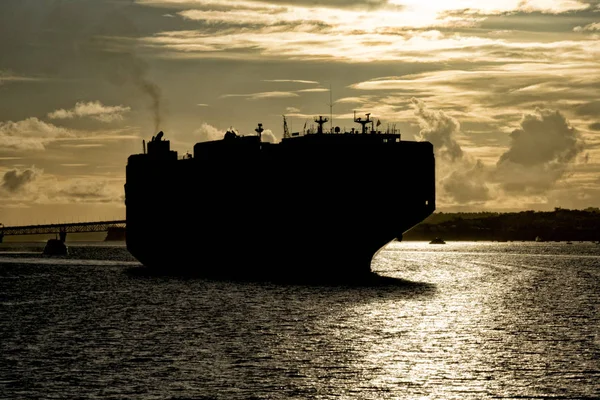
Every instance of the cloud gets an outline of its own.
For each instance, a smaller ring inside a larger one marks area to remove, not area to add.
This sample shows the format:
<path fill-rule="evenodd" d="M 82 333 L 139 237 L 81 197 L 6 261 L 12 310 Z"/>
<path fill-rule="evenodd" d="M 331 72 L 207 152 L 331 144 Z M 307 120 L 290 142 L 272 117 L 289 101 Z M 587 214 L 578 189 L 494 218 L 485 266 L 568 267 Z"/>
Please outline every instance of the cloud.
<path fill-rule="evenodd" d="M 282 79 L 272 79 L 270 80 L 262 80 L 265 82 L 285 83 L 293 83 L 312 84 L 318 84 L 320 83 L 316 81 L 304 80 Z"/>
<path fill-rule="evenodd" d="M 359 104 L 364 102 L 364 99 L 360 97 L 344 97 L 346 98 L 342 98 L 335 100 L 335 103 L 341 103 L 339 104 L 346 103 L 357 103 Z"/>
<path fill-rule="evenodd" d="M 223 139 L 226 132 L 206 123 L 202 123 L 200 127 L 193 132 L 193 136 L 196 142 L 200 142 Z M 265 129 L 261 134 L 261 142 L 267 142 L 274 143 L 278 141 L 276 137 L 270 129 Z M 231 127 L 227 130 L 234 132 L 239 135 L 240 134 L 235 128 Z"/>
<path fill-rule="evenodd" d="M 23 120 L 15 122 L 11 121 L 5 122 L 0 122 L 0 140 L 3 150 L 16 150 L 20 151 L 37 150 L 44 150 L 47 143 L 62 138 L 76 138 L 75 131 L 53 125 L 42 121 L 34 117 Z"/>
<path fill-rule="evenodd" d="M 592 116 L 592 117 L 596 116 L 600 114 L 600 101 L 591 101 L 579 105 L 575 107 L 575 110 L 574 110 L 577 115 L 586 116 Z"/>
<path fill-rule="evenodd" d="M 456 12 L 461 12 L 467 14 L 478 14 L 489 15 L 515 13 L 519 12 L 556 14 L 589 9 L 591 6 L 584 1 L 578 0 L 515 0 L 511 1 L 503 0 L 488 0 L 484 2 L 477 0 L 460 0 L 431 2 L 423 2 L 419 0 L 391 0 L 392 4 L 398 2 L 410 7 L 415 7 L 421 10 L 430 10 L 435 13 Z"/>
<path fill-rule="evenodd" d="M 469 0 L 425 2 L 418 0 L 398 0 L 378 1 L 365 7 L 357 7 L 358 2 L 348 2 L 347 6 L 339 3 L 311 1 L 221 1 L 207 0 L 189 1 L 167 0 L 166 2 L 146 1 L 141 3 L 151 6 L 160 3 L 185 9 L 178 13 L 186 20 L 199 22 L 195 30 L 165 31 L 139 39 L 141 44 L 155 50 L 164 51 L 164 57 L 199 58 L 277 59 L 328 60 L 340 62 L 404 61 L 431 62 L 469 59 L 488 63 L 502 58 L 513 61 L 529 49 L 540 49 L 544 55 L 554 55 L 556 46 L 572 47 L 568 35 L 552 37 L 549 33 L 561 32 L 555 15 L 575 13 L 574 21 L 588 22 L 591 4 L 576 0 L 499 0 L 481 1 Z M 512 27 L 526 19 L 528 27 L 519 32 L 502 27 Z M 499 31 L 512 33 L 496 37 Z M 543 40 L 535 34 L 543 31 Z M 580 41 L 581 35 L 570 35 Z M 566 29 L 572 30 L 572 21 Z"/>
<path fill-rule="evenodd" d="M 1 187 L 6 190 L 10 192 L 16 192 L 18 191 L 31 182 L 35 180 L 38 175 L 38 171 L 34 168 L 21 171 L 16 169 L 8 171 L 3 175 L 2 183 Z"/>
<path fill-rule="evenodd" d="M 457 203 L 462 204 L 480 204 L 490 199 L 490 190 L 486 182 L 488 174 L 488 172 L 481 161 L 477 160 L 476 162 L 463 162 L 455 167 L 441 182 L 441 187 L 448 198 Z"/>
<path fill-rule="evenodd" d="M 509 149 L 498 159 L 495 177 L 506 191 L 537 193 L 546 191 L 553 186 L 555 182 L 564 176 L 568 167 L 584 149 L 584 144 L 578 131 L 570 125 L 566 119 L 559 111 L 544 109 L 536 109 L 534 114 L 524 115 L 519 127 L 510 133 L 511 143 Z"/>
<path fill-rule="evenodd" d="M 98 176 L 79 176 L 61 180 L 57 176 L 45 174 L 43 170 L 32 167 L 21 170 L 16 169 L 5 172 L 0 189 L 3 194 L 0 201 L 4 206 L 10 206 L 14 204 L 58 204 L 86 203 L 91 204 L 123 204 L 124 200 L 123 183 L 121 179 Z"/>
<path fill-rule="evenodd" d="M 438 194 L 441 203 L 445 202 L 463 204 L 481 204 L 490 198 L 490 191 L 486 182 L 488 172 L 481 160 L 475 160 L 464 153 L 456 138 L 460 131 L 460 123 L 454 118 L 439 110 L 432 110 L 421 100 L 412 97 L 411 104 L 418 119 L 420 130 L 418 139 L 428 141 L 433 144 L 436 157 L 436 171 Z"/>
<path fill-rule="evenodd" d="M 591 31 L 600 31 L 600 22 L 596 22 L 598 23 L 592 23 L 582 27 L 583 26 L 578 26 L 572 29 L 576 32 Z"/>
<path fill-rule="evenodd" d="M 526 12 L 539 12 L 551 14 L 558 14 L 567 12 L 584 10 L 590 8 L 590 5 L 578 0 L 555 0 L 551 1 L 545 0 L 521 0 L 518 5 L 518 10 Z"/>
<path fill-rule="evenodd" d="M 519 128 L 514 130 L 510 135 L 512 141 L 510 149 L 500 157 L 499 164 L 510 162 L 527 167 L 553 162 L 557 162 L 563 164 L 572 161 L 578 153 L 582 150 L 577 131 L 569 125 L 565 118 L 559 111 L 536 109 L 535 114 L 524 115 Z"/>
<path fill-rule="evenodd" d="M 541 107 L 561 109 L 586 117 L 592 117 L 598 115 L 600 104 L 597 100 L 597 93 L 600 86 L 600 77 L 597 64 L 586 61 L 576 61 L 562 62 L 557 59 L 554 63 L 541 61 L 537 63 L 526 62 L 492 66 L 469 65 L 467 69 L 444 69 L 398 76 L 391 76 L 354 83 L 349 87 L 362 91 L 367 94 L 355 98 L 357 103 L 374 100 L 379 108 L 383 105 L 388 105 L 394 109 L 395 118 L 406 121 L 412 116 L 406 110 L 404 98 L 416 97 L 427 100 L 429 106 L 452 110 L 455 117 L 460 117 L 462 124 L 479 124 L 478 130 L 487 130 L 489 139 L 499 131 L 518 122 L 522 116 L 523 110 Z"/>
<path fill-rule="evenodd" d="M 197 142 L 202 142 L 206 141 L 219 140 L 223 138 L 225 134 L 225 131 L 220 130 L 211 125 L 206 123 L 202 123 L 200 127 L 193 132 L 193 135 Z"/>
<path fill-rule="evenodd" d="M 234 97 L 244 97 L 250 100 L 255 100 L 273 98 L 281 98 L 298 97 L 299 95 L 293 92 L 275 91 L 268 92 L 264 92 L 248 94 L 230 94 L 222 95 L 221 98 Z"/>
<path fill-rule="evenodd" d="M 411 101 L 421 129 L 419 133 L 420 139 L 431 142 L 436 150 L 436 154 L 453 161 L 462 157 L 463 153 L 461 147 L 453 137 L 460 131 L 460 124 L 456 119 L 449 116 L 442 111 L 431 110 L 426 106 L 424 102 L 412 97 Z"/>
<path fill-rule="evenodd" d="M 5 83 L 10 82 L 27 82 L 40 81 L 41 79 L 39 78 L 27 77 L 14 74 L 9 71 L 0 70 L 0 86 Z"/>
<path fill-rule="evenodd" d="M 232 8 L 239 9 L 269 7 L 278 6 L 293 6 L 306 7 L 318 5 L 321 7 L 326 7 L 336 9 L 353 9 L 363 11 L 389 7 L 390 0 L 329 0 L 325 2 L 317 0 L 135 0 L 139 4 L 160 6 L 164 5 L 172 7 L 179 6 L 184 8 L 195 7 L 220 8 Z"/>
<path fill-rule="evenodd" d="M 68 110 L 62 109 L 57 110 L 48 114 L 49 119 L 71 119 L 77 117 L 90 117 L 102 122 L 110 122 L 123 119 L 123 114 L 130 111 L 130 107 L 118 106 L 104 106 L 100 101 L 96 101 L 92 102 L 77 102 L 74 108 Z"/>
<path fill-rule="evenodd" d="M 108 141 L 137 139 L 140 137 L 136 133 L 137 129 L 129 127 L 119 129 L 87 131 L 69 129 L 51 124 L 40 120 L 34 116 L 23 120 L 15 122 L 11 121 L 5 122 L 0 122 L 0 142 L 2 146 L 0 150 L 17 152 L 22 151 L 44 151 L 49 144 L 60 141 Z M 96 147 L 102 145 L 97 143 L 91 144 L 83 144 L 77 145 L 73 143 L 63 143 L 62 146 Z"/>
<path fill-rule="evenodd" d="M 265 129 L 261 134 L 261 142 L 274 143 L 278 142 L 278 140 L 274 133 L 269 129 Z"/>
<path fill-rule="evenodd" d="M 298 93 L 302 93 L 319 92 L 329 92 L 329 89 L 327 88 L 310 88 L 308 89 L 302 89 L 297 91 Z"/>
<path fill-rule="evenodd" d="M 82 149 L 83 148 L 94 148 L 103 147 L 106 145 L 98 143 L 91 144 L 87 144 L 83 143 L 85 144 L 62 144 L 61 147 L 70 148 Z M 138 137 L 136 136 L 135 138 L 137 139 Z"/>
<path fill-rule="evenodd" d="M 86 178 L 81 178 L 71 179 L 66 182 L 60 182 L 56 190 L 48 194 L 48 199 L 53 202 L 98 203 L 102 204 L 111 203 L 122 203 L 124 196 L 123 191 L 116 185 L 114 181 L 96 177 L 92 179 Z"/>

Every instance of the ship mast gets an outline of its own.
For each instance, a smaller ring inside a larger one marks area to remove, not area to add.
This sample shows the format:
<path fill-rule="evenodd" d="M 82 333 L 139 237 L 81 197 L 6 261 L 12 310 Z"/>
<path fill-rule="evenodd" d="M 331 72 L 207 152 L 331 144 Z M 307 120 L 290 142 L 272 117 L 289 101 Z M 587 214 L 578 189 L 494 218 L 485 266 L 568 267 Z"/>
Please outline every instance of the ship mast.
<path fill-rule="evenodd" d="M 285 115 L 283 115 L 283 128 L 284 132 L 283 137 L 286 138 L 290 138 L 290 134 L 289 132 L 287 123 Z"/>
<path fill-rule="evenodd" d="M 354 122 L 361 124 L 362 128 L 362 134 L 368 133 L 366 131 L 366 125 L 370 123 L 371 123 L 373 127 L 373 121 L 374 120 L 370 120 L 370 113 L 368 113 L 366 114 L 366 118 L 364 121 L 363 119 L 359 117 L 357 119 L 356 115 L 356 111 L 354 111 Z M 374 130 L 373 128 L 371 129 Z"/>
<path fill-rule="evenodd" d="M 264 130 L 262 127 L 262 123 L 258 123 L 258 127 L 254 130 L 258 133 L 259 140 L 260 142 L 261 135 Z"/>
<path fill-rule="evenodd" d="M 320 115 L 317 119 L 316 116 L 314 120 L 319 126 L 318 127 L 317 134 L 322 134 L 323 132 L 323 124 L 327 122 L 329 119 L 325 117 L 321 116 Z"/>
<path fill-rule="evenodd" d="M 330 104 L 329 102 L 330 110 L 330 131 L 333 132 L 333 123 L 332 110 L 333 106 L 332 97 L 332 92 L 331 81 L 330 84 L 330 92 L 329 90 L 330 96 Z"/>

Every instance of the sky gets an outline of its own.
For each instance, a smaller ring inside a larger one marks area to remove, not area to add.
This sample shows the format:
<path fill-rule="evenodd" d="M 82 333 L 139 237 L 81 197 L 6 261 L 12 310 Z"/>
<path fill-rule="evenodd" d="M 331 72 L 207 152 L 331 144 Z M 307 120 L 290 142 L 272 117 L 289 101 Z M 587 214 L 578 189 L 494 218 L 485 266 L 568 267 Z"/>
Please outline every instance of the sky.
<path fill-rule="evenodd" d="M 352 117 L 369 113 L 386 127 L 396 127 L 404 140 L 432 141 L 436 156 L 437 212 L 509 212 L 526 210 L 581 209 L 600 206 L 600 0 L 329 0 L 1 0 L 0 5 L 0 220 L 5 226 L 124 219 L 125 166 L 129 155 L 143 152 L 142 142 L 162 131 L 180 156 L 192 151 L 194 143 L 219 138 L 230 128 L 251 136 L 259 122 L 265 129 L 263 140 L 277 142 L 283 137 L 283 115 L 292 131 L 300 131 L 318 115 L 330 117 L 329 127 L 358 128 Z M 264 206 L 276 210 L 280 198 Z M 398 171 L 398 183 L 411 171 Z"/>

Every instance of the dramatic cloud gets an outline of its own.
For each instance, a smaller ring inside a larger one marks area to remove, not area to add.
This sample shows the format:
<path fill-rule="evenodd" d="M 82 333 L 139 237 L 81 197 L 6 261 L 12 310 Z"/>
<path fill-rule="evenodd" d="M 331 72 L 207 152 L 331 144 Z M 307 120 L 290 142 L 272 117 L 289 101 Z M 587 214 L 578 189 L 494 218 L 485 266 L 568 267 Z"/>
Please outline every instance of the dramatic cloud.
<path fill-rule="evenodd" d="M 305 21 L 359 29 L 376 26 L 427 26 L 452 21 L 473 19 L 473 15 L 494 15 L 512 12 L 537 12 L 555 14 L 589 9 L 590 5 L 583 1 L 571 0 L 493 0 L 485 1 L 465 0 L 426 2 L 415 0 L 396 0 L 352 1 L 340 0 L 324 2 L 311 1 L 273 0 L 258 1 L 226 0 L 137 0 L 139 4 L 154 5 L 169 5 L 187 8 L 177 14 L 187 19 L 207 21 L 213 23 L 248 24 L 262 24 L 269 25 Z"/>
<path fill-rule="evenodd" d="M 11 121 L 5 122 L 0 122 L 0 151 L 44 151 L 49 144 L 59 141 L 107 141 L 136 139 L 139 137 L 131 132 L 137 130 L 133 128 L 93 131 L 82 131 L 64 128 L 42 121 L 34 117 L 15 122 Z M 82 147 L 98 146 L 98 144 L 90 145 L 86 144 Z M 73 142 L 65 145 L 73 145 Z"/>
<path fill-rule="evenodd" d="M 385 125 L 399 129 L 404 140 L 428 140 L 435 144 L 438 210 L 522 209 L 599 203 L 600 107 L 600 75 L 599 6 L 597 0 L 434 0 L 118 0 L 29 2 L 0 0 L 0 21 L 8 35 L 0 35 L 4 58 L 0 73 L 0 122 L 0 144 L 0 176 L 14 170 L 16 175 L 7 177 L 18 189 L 11 191 L 0 182 L 0 206 L 40 209 L 39 205 L 85 203 L 96 212 L 103 203 L 117 208 L 123 191 L 123 168 L 128 154 L 141 151 L 141 145 L 122 141 L 153 129 L 172 131 L 172 148 L 189 152 L 198 141 L 221 139 L 229 126 L 244 128 L 244 134 L 256 134 L 247 124 L 258 116 L 265 127 L 281 127 L 281 114 L 287 116 L 290 130 L 297 130 L 319 113 L 330 111 L 336 125 L 352 127 L 353 112 L 370 112 Z M 27 181 L 26 167 L 33 164 L 47 171 Z M 262 141 L 277 141 L 277 136 L 267 129 L 262 134 Z M 100 129 L 97 121 L 114 123 L 114 130 Z M 327 87 L 334 88 L 336 98 L 328 102 Z M 172 120 L 164 120 L 168 110 L 174 114 Z M 560 110 L 557 116 L 546 110 Z"/>
<path fill-rule="evenodd" d="M 454 118 L 439 110 L 432 110 L 421 100 L 412 97 L 411 102 L 420 127 L 419 140 L 429 141 L 433 144 L 436 157 L 436 172 L 438 191 L 438 195 L 441 199 L 440 203 L 481 204 L 490 198 L 489 191 L 486 181 L 488 172 L 481 161 L 473 159 L 465 154 L 455 137 L 460 133 L 460 123 Z"/>
<path fill-rule="evenodd" d="M 510 134 L 511 140 L 510 148 L 499 158 L 497 165 L 496 178 L 501 182 L 504 189 L 508 191 L 525 192 L 542 192 L 549 189 L 557 180 L 563 177 L 570 163 L 574 161 L 577 155 L 583 151 L 584 145 L 577 130 L 571 126 L 561 113 L 553 110 L 537 109 L 534 114 L 525 115 L 520 124 L 520 128 L 516 129 Z"/>
<path fill-rule="evenodd" d="M 130 107 L 118 106 L 104 106 L 100 101 L 93 102 L 78 102 L 73 109 L 66 110 L 62 109 L 57 110 L 48 114 L 49 119 L 71 119 L 77 117 L 90 117 L 102 122 L 110 122 L 124 119 L 123 118 L 123 114 L 130 111 Z"/>
<path fill-rule="evenodd" d="M 54 175 L 45 174 L 44 171 L 34 168 L 30 168 L 22 170 L 13 169 L 4 173 L 0 190 L 4 190 L 4 195 L 0 201 L 1 205 L 9 206 L 13 204 L 26 202 L 38 205 L 49 204 L 70 204 L 77 203 L 100 204 L 121 204 L 124 200 L 124 194 L 122 188 L 123 182 L 119 179 L 111 179 L 100 176 L 83 176 L 71 178 L 67 180 L 61 179 Z"/>
<path fill-rule="evenodd" d="M 541 61 L 537 63 L 515 63 L 493 66 L 483 66 L 471 65 L 466 69 L 449 69 L 380 78 L 356 83 L 350 86 L 367 94 L 336 101 L 337 102 L 375 103 L 375 107 L 381 109 L 387 105 L 391 112 L 389 116 L 406 121 L 413 116 L 406 110 L 407 99 L 413 96 L 426 100 L 429 107 L 442 108 L 452 111 L 454 116 L 460 118 L 462 124 L 478 124 L 477 129 L 490 131 L 488 138 L 509 126 L 514 126 L 521 118 L 524 110 L 539 107 L 546 108 L 563 109 L 567 113 L 576 113 L 580 118 L 579 123 L 591 124 L 595 122 L 600 108 L 597 95 L 600 84 L 597 61 L 545 63 Z"/>
<path fill-rule="evenodd" d="M 454 137 L 460 129 L 460 125 L 458 121 L 441 111 L 430 110 L 423 101 L 415 98 L 411 99 L 421 129 L 419 133 L 420 139 L 431 142 L 436 150 L 437 155 L 453 161 L 462 157 L 463 153 L 460 145 L 456 141 Z"/>
<path fill-rule="evenodd" d="M 588 2 L 573 0 L 556 1 L 542 0 L 476 1 L 472 0 L 424 2 L 417 0 L 382 1 L 365 7 L 344 7 L 336 2 L 324 5 L 320 2 L 236 1 L 190 1 L 168 0 L 159 2 L 141 1 L 147 5 L 170 5 L 187 9 L 178 13 L 183 19 L 198 22 L 197 30 L 166 31 L 140 39 L 141 43 L 153 49 L 166 50 L 165 57 L 191 58 L 195 57 L 253 59 L 259 58 L 345 61 L 349 62 L 400 61 L 412 62 L 459 61 L 464 60 L 490 62 L 495 60 L 518 61 L 520 55 L 530 49 L 542 53 L 545 57 L 562 54 L 557 47 L 570 47 L 574 44 L 564 37 L 550 42 L 529 35 L 526 31 L 518 35 L 498 35 L 499 30 L 482 28 L 489 17 L 500 16 L 506 19 L 517 18 L 528 13 L 535 13 L 534 21 L 552 24 L 554 15 L 590 10 L 591 6 Z M 589 40 L 589 46 L 599 47 L 593 40 Z M 594 29 L 594 24 L 584 26 L 588 30 Z"/>
<path fill-rule="evenodd" d="M 422 10 L 426 9 L 436 12 L 458 11 L 491 15 L 512 12 L 527 12 L 560 13 L 587 9 L 591 6 L 584 1 L 578 0 L 488 0 L 484 2 L 477 0 L 460 0 L 427 2 L 425 3 L 419 0 L 389 0 L 393 4 L 397 3 Z"/>
<path fill-rule="evenodd" d="M 17 192 L 26 185 L 31 182 L 34 181 L 38 174 L 38 171 L 34 169 L 27 169 L 22 171 L 14 169 L 9 171 L 4 174 L 1 187 L 6 190 L 10 192 Z"/>
<path fill-rule="evenodd" d="M 558 111 L 537 109 L 535 114 L 525 115 L 521 123 L 521 127 L 513 131 L 510 136 L 512 140 L 511 148 L 500 158 L 499 163 L 512 162 L 526 167 L 554 162 L 564 164 L 572 161 L 582 148 L 578 140 L 577 130 L 570 126 L 562 114 Z"/>
<path fill-rule="evenodd" d="M 441 183 L 441 187 L 449 199 L 460 204 L 481 204 L 490 199 L 490 190 L 487 184 L 488 172 L 482 162 L 478 160 L 474 163 L 466 161 L 461 163 L 445 177 Z"/>
<path fill-rule="evenodd" d="M 0 122 L 0 143 L 2 143 L 2 150 L 44 150 L 46 144 L 60 138 L 73 138 L 77 135 L 73 131 L 44 122 L 36 118 L 32 117 L 24 120 L 15 122 L 11 121 L 5 122 Z"/>

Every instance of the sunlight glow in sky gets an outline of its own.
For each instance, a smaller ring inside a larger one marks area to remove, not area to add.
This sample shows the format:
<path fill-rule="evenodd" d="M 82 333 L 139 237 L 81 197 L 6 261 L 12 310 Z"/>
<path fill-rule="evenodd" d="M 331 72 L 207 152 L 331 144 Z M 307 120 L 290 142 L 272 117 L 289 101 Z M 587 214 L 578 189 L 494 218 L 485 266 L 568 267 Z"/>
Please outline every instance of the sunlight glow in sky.
<path fill-rule="evenodd" d="M 264 137 L 275 142 L 282 137 L 281 115 L 285 114 L 295 131 L 318 114 L 328 114 L 332 95 L 334 123 L 351 128 L 353 112 L 371 112 L 383 121 L 399 128 L 405 140 L 428 140 L 435 144 L 437 163 L 438 211 L 476 211 L 599 207 L 600 199 L 600 4 L 599 0 L 462 0 L 448 1 L 394 0 L 334 0 L 323 2 L 308 0 L 83 0 L 76 2 L 27 2 L 8 0 L 0 2 L 0 42 L 4 56 L 0 60 L 0 223 L 33 223 L 50 215 L 72 216 L 76 220 L 93 220 L 124 216 L 123 192 L 124 170 L 128 155 L 141 151 L 141 142 L 162 129 L 180 155 L 191 150 L 197 141 L 219 138 L 230 126 L 251 134 L 259 118 L 269 132 Z"/>

